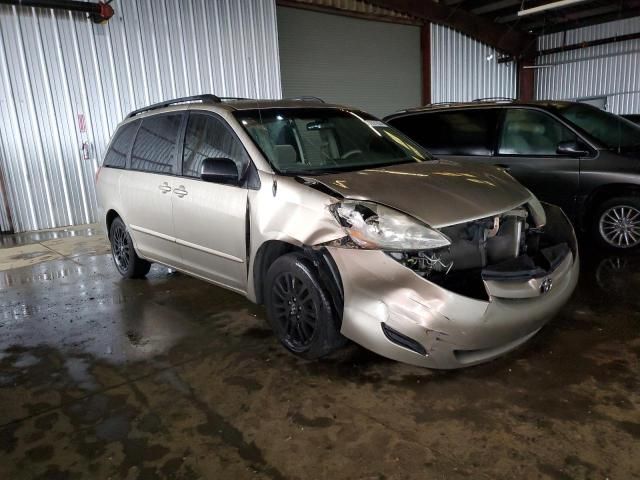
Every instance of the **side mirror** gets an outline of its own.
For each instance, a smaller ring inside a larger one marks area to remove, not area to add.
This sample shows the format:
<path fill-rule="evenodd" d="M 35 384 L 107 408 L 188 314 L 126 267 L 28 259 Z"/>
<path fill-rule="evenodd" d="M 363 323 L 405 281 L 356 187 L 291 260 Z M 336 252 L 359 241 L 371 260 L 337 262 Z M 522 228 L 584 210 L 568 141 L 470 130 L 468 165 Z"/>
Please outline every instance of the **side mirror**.
<path fill-rule="evenodd" d="M 560 155 L 565 155 L 575 157 L 580 157 L 589 155 L 589 151 L 585 145 L 579 142 L 575 141 L 565 141 L 559 143 L 557 147 L 556 153 Z"/>
<path fill-rule="evenodd" d="M 220 183 L 234 185 L 239 185 L 241 181 L 240 175 L 236 163 L 232 160 L 228 158 L 206 158 L 202 163 L 200 177 L 203 181 Z"/>

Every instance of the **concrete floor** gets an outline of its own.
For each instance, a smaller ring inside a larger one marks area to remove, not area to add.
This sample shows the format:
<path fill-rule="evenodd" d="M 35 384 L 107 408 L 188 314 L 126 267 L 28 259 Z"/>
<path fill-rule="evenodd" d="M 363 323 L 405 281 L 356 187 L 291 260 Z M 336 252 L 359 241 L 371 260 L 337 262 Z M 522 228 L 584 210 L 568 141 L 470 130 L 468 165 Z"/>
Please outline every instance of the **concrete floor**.
<path fill-rule="evenodd" d="M 286 353 L 277 343 L 264 321 L 264 312 L 237 295 L 155 265 L 147 280 L 124 281 L 116 273 L 103 238 L 91 227 L 35 235 L 2 237 L 0 286 L 0 478 L 93 479 L 203 478 L 328 479 L 474 478 L 625 479 L 640 478 L 640 269 L 640 257 L 606 257 L 583 249 L 583 270 L 577 294 L 556 319 L 523 348 L 495 362 L 461 371 L 436 372 L 395 363 L 352 346 L 330 360 L 308 363 Z"/>

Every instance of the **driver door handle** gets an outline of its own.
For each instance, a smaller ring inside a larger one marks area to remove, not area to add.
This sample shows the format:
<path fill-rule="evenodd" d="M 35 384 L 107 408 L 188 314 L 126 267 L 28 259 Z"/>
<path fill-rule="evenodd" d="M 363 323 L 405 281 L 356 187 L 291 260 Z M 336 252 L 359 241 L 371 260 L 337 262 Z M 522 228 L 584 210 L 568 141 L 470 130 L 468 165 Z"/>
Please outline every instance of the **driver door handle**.
<path fill-rule="evenodd" d="M 181 198 L 187 195 L 188 193 L 184 186 L 182 185 L 180 185 L 180 186 L 172 190 L 179 198 Z"/>
<path fill-rule="evenodd" d="M 158 186 L 158 187 L 164 195 L 165 194 L 171 191 L 172 191 L 172 187 L 166 182 L 164 182 L 164 183 Z"/>

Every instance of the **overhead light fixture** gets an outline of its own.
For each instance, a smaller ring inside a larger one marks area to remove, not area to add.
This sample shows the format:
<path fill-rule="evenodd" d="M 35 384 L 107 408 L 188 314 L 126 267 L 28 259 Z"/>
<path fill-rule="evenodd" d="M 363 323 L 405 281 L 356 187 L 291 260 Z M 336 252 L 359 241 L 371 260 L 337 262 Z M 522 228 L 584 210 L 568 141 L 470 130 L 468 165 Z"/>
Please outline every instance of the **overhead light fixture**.
<path fill-rule="evenodd" d="M 565 7 L 579 3 L 583 3 L 590 0 L 562 0 L 553 2 L 522 10 L 518 11 L 517 16 L 520 17 L 535 14 L 554 9 Z"/>

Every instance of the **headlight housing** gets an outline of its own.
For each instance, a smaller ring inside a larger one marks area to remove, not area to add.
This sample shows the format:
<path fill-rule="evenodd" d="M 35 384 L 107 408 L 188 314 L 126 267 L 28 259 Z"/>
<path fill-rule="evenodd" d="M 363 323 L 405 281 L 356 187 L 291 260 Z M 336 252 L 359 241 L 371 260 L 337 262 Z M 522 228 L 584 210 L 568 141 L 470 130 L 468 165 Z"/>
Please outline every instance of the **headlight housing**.
<path fill-rule="evenodd" d="M 345 200 L 328 206 L 331 212 L 344 229 L 354 243 L 361 248 L 370 249 L 380 249 L 389 251 L 428 250 L 440 248 L 450 245 L 450 240 L 440 232 L 425 225 L 410 216 L 385 206 L 373 202 L 353 200 Z"/>

